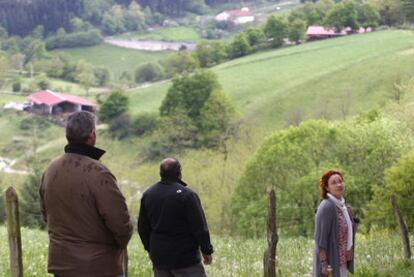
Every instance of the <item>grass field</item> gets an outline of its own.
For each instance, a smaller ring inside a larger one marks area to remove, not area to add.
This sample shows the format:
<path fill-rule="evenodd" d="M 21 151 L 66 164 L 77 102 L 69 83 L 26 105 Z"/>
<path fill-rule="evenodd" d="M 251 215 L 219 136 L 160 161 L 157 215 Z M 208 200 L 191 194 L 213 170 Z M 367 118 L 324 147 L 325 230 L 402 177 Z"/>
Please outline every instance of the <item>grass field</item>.
<path fill-rule="evenodd" d="M 332 119 L 342 119 L 345 113 L 340 110 L 347 110 L 345 116 L 352 115 L 384 103 L 387 99 L 387 95 L 398 75 L 404 76 L 411 74 L 411 66 L 414 61 L 414 55 L 409 50 L 413 48 L 414 31 L 382 31 L 369 34 L 352 36 L 309 43 L 303 45 L 259 53 L 225 63 L 211 69 L 217 74 L 225 92 L 230 96 L 246 119 L 254 123 L 254 125 L 268 129 L 276 129 L 286 126 L 291 113 L 300 112 L 302 119 L 324 117 Z M 135 112 L 153 110 L 159 106 L 167 90 L 168 84 L 164 83 L 135 91 L 131 93 L 131 102 Z"/>
<path fill-rule="evenodd" d="M 201 38 L 199 34 L 191 27 L 179 26 L 181 27 L 172 27 L 155 29 L 146 33 L 126 33 L 115 37 L 118 38 L 127 39 L 142 40 L 146 40 L 169 41 L 192 42 L 198 42 Z"/>
<path fill-rule="evenodd" d="M 287 126 L 296 113 L 303 120 L 310 118 L 342 119 L 384 104 L 389 100 L 388 96 L 398 75 L 411 77 L 414 60 L 414 33 L 410 31 L 382 31 L 373 33 L 310 43 L 298 46 L 263 52 L 224 63 L 211 69 L 217 74 L 224 91 L 236 104 L 241 115 L 242 128 L 236 139 L 227 142 L 228 157 L 224 158 L 223 152 L 205 149 L 192 149 L 182 153 L 173 153 L 182 163 L 184 170 L 184 177 L 193 189 L 199 193 L 211 228 L 218 233 L 228 228 L 222 222 L 228 222 L 231 195 L 247 161 L 268 133 Z M 158 180 L 158 161 L 144 163 L 140 154 L 145 141 L 140 138 L 118 141 L 98 132 L 97 146 L 107 150 L 107 154 L 103 156 L 103 162 L 109 166 L 122 185 L 123 190 L 133 213 L 137 213 L 141 190 Z M 20 159 L 32 143 L 34 138 L 27 131 L 23 132 L 18 126 L 26 114 L 4 111 L 0 117 L 0 127 L 2 134 L 0 141 L 0 152 L 4 157 Z M 151 86 L 126 92 L 130 99 L 130 113 L 134 115 L 144 112 L 157 112 L 171 82 L 167 81 L 157 83 Z M 39 154 L 42 160 L 48 161 L 61 154 L 65 142 L 63 129 L 54 126 L 46 131 L 38 140 Z"/>
<path fill-rule="evenodd" d="M 213 264 L 206 267 L 208 276 L 215 277 L 248 277 L 263 276 L 262 258 L 266 243 L 265 238 L 248 240 L 228 237 L 212 236 L 212 242 L 215 247 L 215 252 L 213 256 Z M 406 267 L 399 263 L 401 259 L 401 245 L 398 234 L 377 233 L 370 235 L 357 235 L 358 247 L 356 253 L 356 260 L 355 277 L 387 276 L 410 277 L 414 272 L 414 264 Z M 295 276 L 306 277 L 311 276 L 313 244 L 312 239 L 298 238 L 290 238 L 280 237 L 277 251 L 278 267 L 278 276 L 290 277 Z M 46 231 L 33 230 L 22 228 L 23 262 L 25 276 L 33 277 L 37 276 L 42 277 L 51 276 L 46 273 L 48 240 Z M 135 232 L 128 246 L 129 260 L 129 277 L 152 277 L 152 270 L 151 263 L 139 240 L 138 236 Z M 5 242 L 0 245 L 0 255 L 4 258 L 0 259 L 0 276 L 10 276 L 9 265 L 6 228 L 0 226 L 0 239 Z"/>
<path fill-rule="evenodd" d="M 133 79 L 134 77 L 135 71 L 138 65 L 146 62 L 157 61 L 171 53 L 167 51 L 157 52 L 152 52 L 129 49 L 114 46 L 107 44 L 101 44 L 101 45 L 92 47 L 82 48 L 74 48 L 55 51 L 56 52 L 64 52 L 69 54 L 76 60 L 84 60 L 96 66 L 106 67 L 110 71 L 112 80 L 118 80 L 122 73 L 126 72 L 130 74 Z"/>

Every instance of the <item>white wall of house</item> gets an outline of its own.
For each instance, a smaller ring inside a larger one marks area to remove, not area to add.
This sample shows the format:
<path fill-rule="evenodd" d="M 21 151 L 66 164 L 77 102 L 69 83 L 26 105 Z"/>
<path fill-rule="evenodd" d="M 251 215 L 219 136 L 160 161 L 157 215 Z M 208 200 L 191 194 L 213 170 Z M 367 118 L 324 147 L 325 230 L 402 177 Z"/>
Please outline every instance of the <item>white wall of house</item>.
<path fill-rule="evenodd" d="M 215 16 L 215 19 L 218 21 L 228 21 L 230 17 L 230 16 L 227 12 L 223 12 Z"/>
<path fill-rule="evenodd" d="M 243 17 L 238 17 L 233 20 L 234 23 L 237 24 L 245 24 L 251 22 L 253 22 L 255 18 L 253 17 L 255 16 L 245 16 Z"/>

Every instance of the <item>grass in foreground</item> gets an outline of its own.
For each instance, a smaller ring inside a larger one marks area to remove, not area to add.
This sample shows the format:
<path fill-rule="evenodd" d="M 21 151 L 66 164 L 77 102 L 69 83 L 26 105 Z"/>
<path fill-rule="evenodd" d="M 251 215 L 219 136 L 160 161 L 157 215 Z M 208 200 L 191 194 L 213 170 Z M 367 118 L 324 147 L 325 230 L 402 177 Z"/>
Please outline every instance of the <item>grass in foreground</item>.
<path fill-rule="evenodd" d="M 357 240 L 358 244 L 356 256 L 356 277 L 384 276 L 391 276 L 408 277 L 414 275 L 414 265 L 408 266 L 402 266 L 401 259 L 401 245 L 398 235 L 384 232 L 366 236 L 358 234 Z M 262 276 L 263 272 L 262 258 L 265 247 L 265 239 L 255 239 L 243 240 L 238 238 L 213 236 L 212 239 L 215 249 L 213 264 L 206 267 L 208 276 L 213 277 L 231 276 L 242 277 Z M 312 253 L 313 243 L 311 239 L 301 238 L 287 238 L 281 237 L 278 246 L 278 276 L 311 276 Z M 46 231 L 33 230 L 22 227 L 22 233 L 24 275 L 33 277 L 38 276 L 42 277 L 49 276 L 46 271 L 47 263 L 47 255 L 48 239 Z M 152 276 L 152 270 L 151 263 L 139 240 L 138 235 L 134 234 L 128 248 L 129 256 L 129 276 L 136 277 Z M 3 258 L 0 262 L 0 276 L 10 276 L 8 253 L 7 236 L 6 229 L 3 225 L 0 229 L 0 239 L 4 242 L 0 246 L 0 254 Z"/>

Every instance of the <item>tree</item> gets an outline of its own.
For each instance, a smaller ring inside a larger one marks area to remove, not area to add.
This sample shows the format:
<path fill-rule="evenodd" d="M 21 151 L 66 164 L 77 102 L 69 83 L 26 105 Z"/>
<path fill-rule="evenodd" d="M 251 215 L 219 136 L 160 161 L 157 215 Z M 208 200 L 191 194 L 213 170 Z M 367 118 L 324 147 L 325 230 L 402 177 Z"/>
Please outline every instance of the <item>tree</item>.
<path fill-rule="evenodd" d="M 183 112 L 192 119 L 197 119 L 200 114 L 200 111 L 212 92 L 213 91 L 220 88 L 216 75 L 210 71 L 201 71 L 201 70 L 194 73 L 194 75 L 186 75 L 174 78 L 172 82 L 172 85 L 168 90 L 167 94 L 162 103 L 160 109 L 160 114 L 163 116 L 167 116 L 172 115 L 178 111 Z"/>
<path fill-rule="evenodd" d="M 33 167 L 33 172 L 28 176 L 23 185 L 20 191 L 21 197 L 21 222 L 23 226 L 31 227 L 44 228 L 45 226 L 42 216 L 39 203 L 40 203 L 40 197 L 38 192 L 42 174 L 41 173 L 40 167 L 36 158 L 32 158 L 30 163 L 35 165 Z"/>
<path fill-rule="evenodd" d="M 358 21 L 362 27 L 367 28 L 369 27 L 374 28 L 378 26 L 380 20 L 380 16 L 378 12 L 375 7 L 368 3 L 364 3 L 358 7 Z"/>
<path fill-rule="evenodd" d="M 263 32 L 260 28 L 250 28 L 246 31 L 247 39 L 248 41 L 250 46 L 253 47 L 258 45 L 264 42 L 265 40 L 265 36 Z"/>
<path fill-rule="evenodd" d="M 295 42 L 297 45 L 300 41 L 304 40 L 306 31 L 306 25 L 305 21 L 299 19 L 295 19 L 290 25 L 288 37 L 290 41 Z"/>
<path fill-rule="evenodd" d="M 44 90 L 49 89 L 50 87 L 50 82 L 47 77 L 46 74 L 42 73 L 37 76 L 36 76 L 35 80 L 37 85 L 39 89 Z"/>
<path fill-rule="evenodd" d="M 318 204 L 319 193 L 318 182 L 320 176 L 326 169 L 334 167 L 339 168 L 344 172 L 346 184 L 346 200 L 362 212 L 367 208 L 373 194 L 372 189 L 376 187 L 384 188 L 384 171 L 395 163 L 402 155 L 414 147 L 413 136 L 402 123 L 381 116 L 381 114 L 372 112 L 360 116 L 354 120 L 336 124 L 329 123 L 325 121 L 310 121 L 304 122 L 297 127 L 293 127 L 273 133 L 262 145 L 247 165 L 238 183 L 232 199 L 232 212 L 236 229 L 249 236 L 262 235 L 265 229 L 265 208 L 267 191 L 268 187 L 275 187 L 278 201 L 278 218 L 285 221 L 285 225 L 280 231 L 292 234 L 310 235 L 313 231 L 314 210 Z M 365 215 L 369 217 L 370 210 Z"/>
<path fill-rule="evenodd" d="M 110 10 L 106 12 L 105 13 L 102 20 L 102 24 L 104 28 L 105 33 L 112 35 L 117 33 L 121 33 L 125 31 L 125 26 L 124 13 L 122 7 L 123 6 L 117 5 L 113 5 Z"/>
<path fill-rule="evenodd" d="M 343 28 L 348 27 L 355 31 L 359 28 L 357 17 L 357 6 L 355 2 L 351 0 L 348 0 L 343 2 L 337 3 L 333 6 L 331 10 L 329 10 L 326 16 L 324 24 L 329 27 L 335 27 L 336 31 L 340 32 Z"/>
<path fill-rule="evenodd" d="M 193 57 L 188 51 L 179 51 L 181 52 L 171 54 L 166 58 L 164 62 L 167 76 L 173 76 L 176 74 L 180 74 L 185 72 L 189 73 L 192 72 L 198 68 L 199 68 L 198 60 Z"/>
<path fill-rule="evenodd" d="M 288 30 L 288 26 L 284 19 L 280 17 L 277 17 L 273 15 L 271 15 L 267 20 L 267 21 L 264 28 L 264 32 L 266 36 L 271 42 L 271 46 L 274 47 L 279 47 L 283 45 L 283 40 L 287 35 Z"/>
<path fill-rule="evenodd" d="M 236 114 L 235 108 L 229 98 L 225 94 L 218 90 L 212 92 L 200 111 L 199 123 L 198 124 L 200 132 L 201 139 L 201 145 L 208 147 L 213 147 L 217 146 L 224 140 L 227 133 Z"/>
<path fill-rule="evenodd" d="M 143 155 L 149 160 L 154 160 L 163 157 L 176 155 L 185 149 L 193 147 L 196 143 L 197 137 L 197 128 L 194 124 L 194 121 L 182 111 L 178 111 L 170 116 L 165 116 L 161 117 L 157 127 L 153 130 L 149 139 L 150 142 L 144 147 Z"/>
<path fill-rule="evenodd" d="M 127 30 L 132 31 L 136 31 L 141 30 L 145 28 L 145 16 L 140 7 L 138 3 L 133 0 L 130 4 L 127 11 L 125 13 L 125 26 Z"/>
<path fill-rule="evenodd" d="M 158 116 L 153 114 L 148 114 L 144 113 L 137 116 L 134 120 L 131 127 L 131 132 L 137 136 L 142 136 L 142 135 L 150 133 L 152 131 L 157 127 L 158 123 Z"/>
<path fill-rule="evenodd" d="M 3 82 L 7 69 L 8 65 L 6 57 L 0 52 L 0 87 L 2 86 Z"/>
<path fill-rule="evenodd" d="M 159 80 L 163 77 L 163 69 L 158 63 L 152 62 L 147 62 L 149 63 L 141 64 L 139 65 L 135 72 L 135 82 L 140 83 L 145 82 L 149 82 Z"/>
<path fill-rule="evenodd" d="M 22 72 L 24 68 L 24 63 L 26 58 L 25 55 L 21 54 L 22 53 L 18 53 L 13 55 L 12 55 L 9 60 L 10 66 L 14 69 L 20 72 Z"/>
<path fill-rule="evenodd" d="M 81 59 L 76 66 L 75 80 L 84 87 L 84 88 L 87 94 L 88 93 L 90 87 L 96 84 L 95 71 L 94 66 L 82 60 Z"/>
<path fill-rule="evenodd" d="M 414 23 L 414 1 L 412 0 L 402 0 L 402 5 L 404 14 L 407 21 L 411 23 Z"/>
<path fill-rule="evenodd" d="M 199 63 L 200 67 L 204 68 L 205 67 L 209 67 L 211 66 L 219 63 L 226 58 L 226 53 L 224 44 L 221 42 L 219 42 L 201 41 L 197 46 L 195 53 L 195 57 L 196 57 Z"/>
<path fill-rule="evenodd" d="M 109 132 L 111 135 L 113 137 L 121 140 L 129 136 L 130 132 L 131 123 L 131 119 L 127 113 L 124 113 L 110 121 L 109 126 Z"/>
<path fill-rule="evenodd" d="M 414 220 L 412 216 L 412 208 L 414 205 L 414 173 L 412 169 L 414 165 L 414 153 L 412 152 L 400 158 L 396 164 L 385 171 L 385 187 L 378 186 L 374 187 L 374 191 L 373 198 L 368 207 L 369 222 L 379 224 L 385 227 L 396 227 L 396 222 L 390 201 L 391 195 L 395 195 L 400 206 L 401 211 L 410 230 L 414 227 Z"/>
<path fill-rule="evenodd" d="M 247 37 L 245 33 L 241 33 L 237 35 L 236 36 L 233 41 L 230 45 L 229 48 L 230 56 L 233 58 L 241 57 L 246 55 L 250 53 L 251 49 Z"/>
<path fill-rule="evenodd" d="M 95 78 L 97 85 L 102 86 L 106 85 L 110 80 L 110 73 L 108 69 L 103 67 L 97 67 L 99 68 L 95 68 L 94 71 Z"/>
<path fill-rule="evenodd" d="M 31 36 L 35 39 L 42 40 L 44 37 L 44 27 L 42 25 L 38 25 L 32 32 Z"/>
<path fill-rule="evenodd" d="M 99 118 L 104 122 L 105 122 L 109 123 L 117 118 L 122 114 L 126 113 L 128 109 L 129 101 L 129 97 L 125 96 L 123 92 L 119 91 L 113 91 L 110 95 L 103 103 L 99 111 Z"/>

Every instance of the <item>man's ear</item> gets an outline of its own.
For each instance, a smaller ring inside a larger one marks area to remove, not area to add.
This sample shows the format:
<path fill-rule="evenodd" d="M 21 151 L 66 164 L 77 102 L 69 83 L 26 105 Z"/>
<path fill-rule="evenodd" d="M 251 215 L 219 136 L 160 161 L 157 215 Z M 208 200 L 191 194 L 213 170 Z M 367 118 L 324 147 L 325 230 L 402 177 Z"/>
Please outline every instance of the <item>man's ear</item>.
<path fill-rule="evenodd" d="M 88 137 L 87 144 L 94 146 L 96 141 L 96 132 L 94 128 L 89 134 Z"/>

